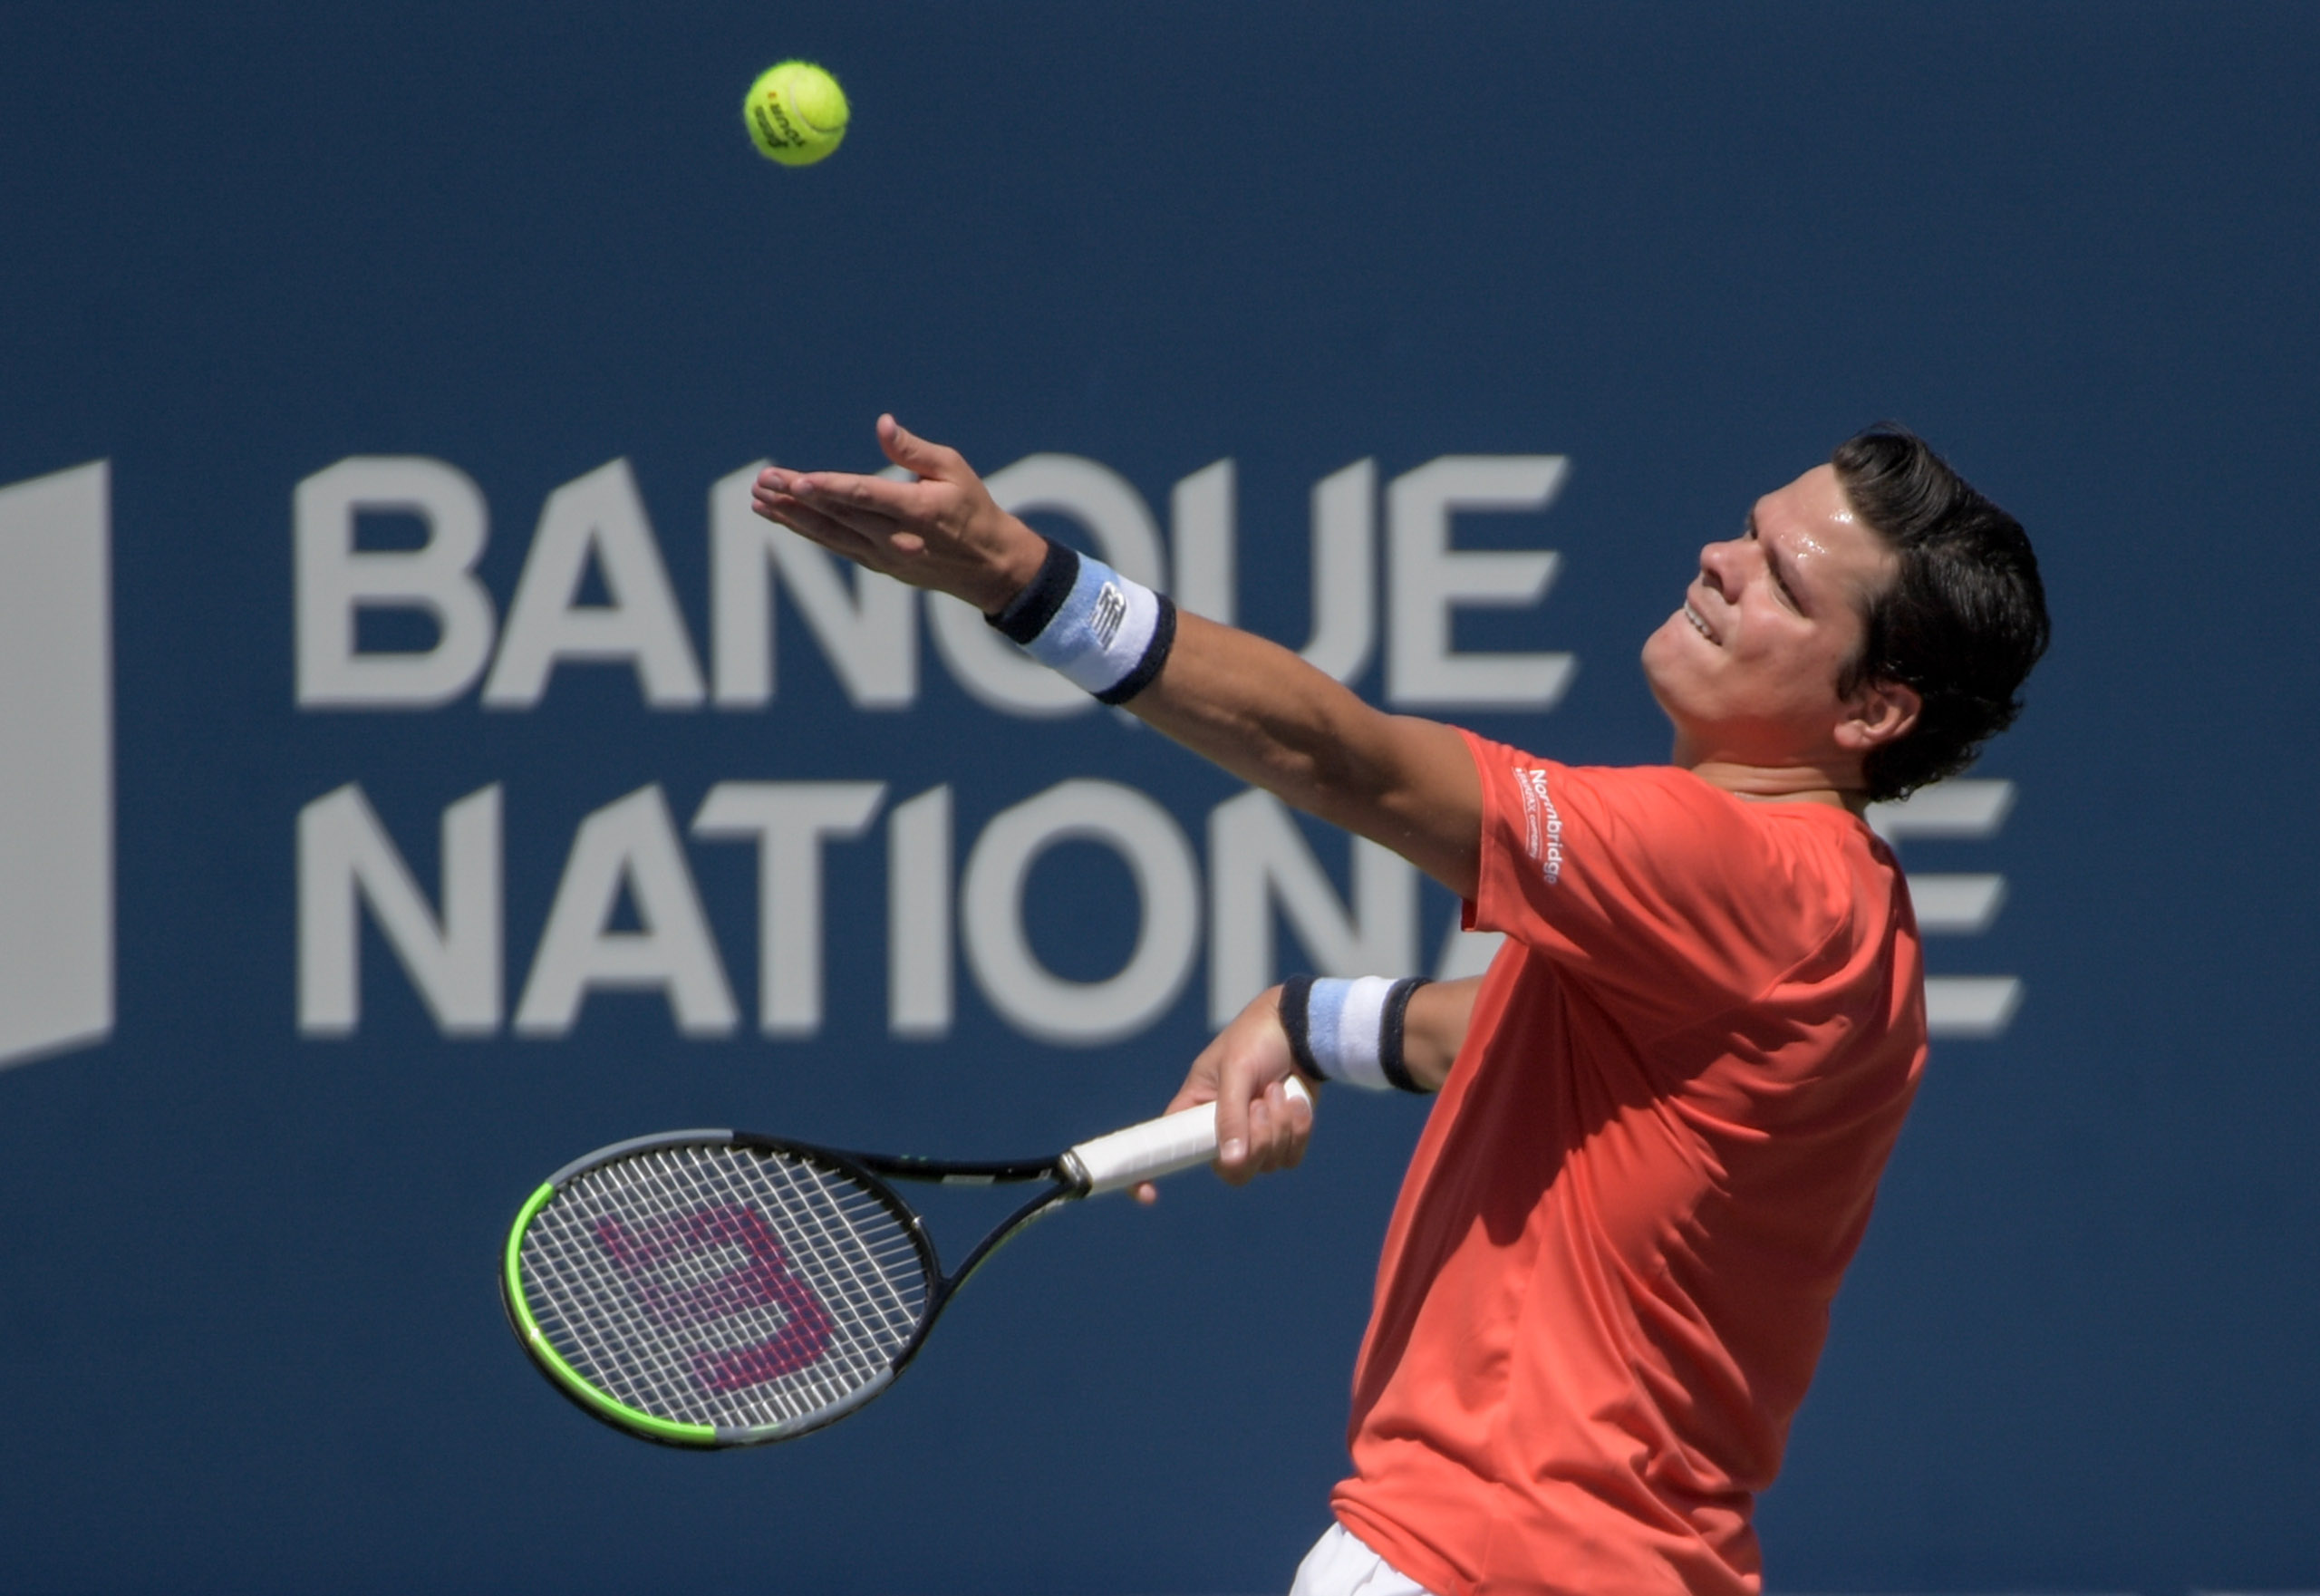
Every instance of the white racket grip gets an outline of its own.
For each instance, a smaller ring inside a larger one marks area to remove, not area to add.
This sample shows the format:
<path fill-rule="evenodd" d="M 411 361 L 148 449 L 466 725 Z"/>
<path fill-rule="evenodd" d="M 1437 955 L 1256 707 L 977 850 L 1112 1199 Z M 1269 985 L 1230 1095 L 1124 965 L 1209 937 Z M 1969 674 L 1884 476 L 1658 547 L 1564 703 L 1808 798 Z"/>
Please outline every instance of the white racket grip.
<path fill-rule="evenodd" d="M 1215 1108 L 1212 1102 L 1102 1136 L 1073 1147 L 1063 1156 L 1088 1182 L 1088 1195 L 1100 1195 L 1210 1161 L 1216 1151 Z M 1290 1077 L 1285 1088 L 1291 1097 L 1310 1104 L 1311 1095 L 1300 1079 Z"/>

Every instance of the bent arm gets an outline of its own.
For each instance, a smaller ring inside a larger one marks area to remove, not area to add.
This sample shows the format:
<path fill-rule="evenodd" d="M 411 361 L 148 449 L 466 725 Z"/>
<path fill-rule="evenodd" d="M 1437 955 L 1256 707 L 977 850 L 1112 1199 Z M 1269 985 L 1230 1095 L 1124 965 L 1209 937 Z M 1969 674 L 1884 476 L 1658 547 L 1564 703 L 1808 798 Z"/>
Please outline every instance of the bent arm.
<path fill-rule="evenodd" d="M 1402 1062 L 1408 1074 L 1424 1089 L 1434 1092 L 1442 1087 L 1461 1049 L 1469 1027 L 1482 978 L 1476 977 L 1455 981 L 1433 982 L 1412 992 L 1404 1018 Z"/>
<path fill-rule="evenodd" d="M 1311 1100 L 1293 1101 L 1284 1090 L 1288 1079 L 1300 1073 L 1281 1014 L 1282 987 L 1275 986 L 1260 994 L 1198 1054 L 1167 1112 L 1210 1102 L 1217 1104 L 1219 1147 L 1214 1167 L 1229 1184 L 1241 1185 L 1258 1174 L 1293 1167 L 1301 1160 L 1314 1124 Z M 1422 985 L 1413 992 L 1404 1013 L 1401 1058 L 1406 1072 L 1427 1093 L 1440 1089 L 1464 1042 L 1481 982 L 1479 977 Z M 1156 1190 L 1146 1182 L 1136 1189 L 1139 1202 L 1155 1201 Z"/>
<path fill-rule="evenodd" d="M 1459 733 L 1445 724 L 1381 711 L 1286 648 L 1194 615 L 1180 614 L 1174 647 L 1158 676 L 1126 704 L 1131 712 L 1206 759 L 1298 808 L 1393 849 L 1463 897 L 1471 897 L 1477 885 L 1481 796 L 1479 779 Z M 873 570 L 958 597 L 994 615 L 1037 576 L 1048 547 L 1037 531 L 1000 508 L 957 451 L 926 443 L 882 416 L 877 435 L 888 457 L 920 480 L 770 469 L 761 474 L 752 496 L 758 512 Z"/>

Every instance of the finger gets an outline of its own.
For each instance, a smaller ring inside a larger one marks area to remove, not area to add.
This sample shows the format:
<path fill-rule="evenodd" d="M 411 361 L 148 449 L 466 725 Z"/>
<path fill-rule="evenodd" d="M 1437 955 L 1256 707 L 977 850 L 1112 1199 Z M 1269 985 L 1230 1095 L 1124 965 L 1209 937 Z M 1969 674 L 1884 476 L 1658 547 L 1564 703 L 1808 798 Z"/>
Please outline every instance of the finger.
<path fill-rule="evenodd" d="M 812 541 L 858 563 L 874 563 L 885 553 L 884 542 L 790 497 L 755 500 L 754 507 L 760 516 L 787 527 Z"/>
<path fill-rule="evenodd" d="M 881 515 L 821 500 L 808 503 L 793 494 L 773 495 L 761 488 L 753 490 L 753 509 L 763 517 L 778 522 L 852 559 L 884 570 L 899 556 L 914 556 L 925 551 L 924 538 L 899 528 L 895 522 Z"/>
<path fill-rule="evenodd" d="M 1268 1132 L 1267 1143 L 1268 1170 L 1289 1168 L 1295 1161 L 1296 1127 L 1291 1117 L 1291 1105 L 1283 1082 L 1276 1080 L 1268 1085 L 1265 1101 Z"/>
<path fill-rule="evenodd" d="M 1216 1103 L 1217 1153 L 1214 1162 L 1218 1174 L 1231 1185 L 1242 1185 L 1254 1173 L 1249 1167 L 1252 1141 L 1250 1080 L 1228 1074 L 1220 1081 Z"/>
<path fill-rule="evenodd" d="M 849 513 L 857 497 L 854 488 L 861 481 L 885 482 L 884 478 L 862 478 L 852 473 L 810 472 L 771 465 L 761 470 L 751 485 L 752 500 L 761 505 L 772 499 L 811 498 L 824 514 Z M 900 518 L 900 511 L 886 516 L 889 520 Z"/>
<path fill-rule="evenodd" d="M 923 478 L 954 482 L 973 474 L 956 450 L 929 442 L 906 430 L 890 413 L 880 416 L 876 430 L 881 447 L 892 462 Z"/>
<path fill-rule="evenodd" d="M 1285 1150 L 1281 1168 L 1293 1168 L 1300 1164 L 1309 1146 L 1314 1123 L 1313 1108 L 1310 1096 L 1290 1096 L 1283 1082 L 1283 1114 L 1287 1126 Z"/>
<path fill-rule="evenodd" d="M 764 518 L 786 524 L 796 513 L 804 512 L 818 516 L 822 513 L 818 508 L 807 506 L 789 492 L 787 486 L 778 490 L 761 483 L 751 488 L 751 504 L 753 511 Z"/>
<path fill-rule="evenodd" d="M 790 497 L 771 495 L 759 491 L 752 495 L 752 510 L 759 517 L 809 537 L 829 537 L 833 529 L 825 517 Z M 849 530 L 838 529 L 843 532 L 843 542 L 860 542 Z"/>
<path fill-rule="evenodd" d="M 897 481 L 883 477 L 836 472 L 790 473 L 787 489 L 792 496 L 811 502 L 825 514 L 842 517 L 857 523 L 872 520 L 909 525 L 929 519 L 928 488 L 921 483 Z"/>
<path fill-rule="evenodd" d="M 1149 1181 L 1137 1184 L 1132 1190 L 1132 1196 L 1138 1204 L 1149 1207 L 1158 1201 L 1158 1189 L 1155 1184 Z"/>
<path fill-rule="evenodd" d="M 909 482 L 896 482 L 888 478 L 851 473 L 803 471 L 773 465 L 761 469 L 752 485 L 752 497 L 762 503 L 769 495 L 815 498 L 825 513 L 837 513 L 852 507 L 892 519 L 908 519 L 925 508 L 908 492 L 919 485 Z M 866 489 L 898 489 L 897 497 Z"/>
<path fill-rule="evenodd" d="M 1272 1107 L 1267 1093 L 1261 1092 L 1251 1098 L 1248 1108 L 1250 1154 L 1246 1170 L 1252 1177 L 1272 1171 L 1277 1162 L 1277 1127 Z"/>
<path fill-rule="evenodd" d="M 1252 1164 L 1260 1172 L 1268 1173 L 1294 1167 L 1301 1161 L 1312 1123 L 1310 1102 L 1290 1093 L 1286 1081 L 1277 1080 L 1269 1083 L 1261 1100 L 1252 1108 L 1252 1125 L 1262 1124 L 1252 1131 Z"/>
<path fill-rule="evenodd" d="M 1285 1082 L 1274 1081 L 1268 1088 L 1267 1108 L 1270 1134 L 1270 1171 L 1280 1171 L 1294 1167 L 1301 1156 L 1305 1130 L 1298 1119 L 1296 1104 L 1288 1093 Z"/>
<path fill-rule="evenodd" d="M 869 544 L 893 553 L 917 555 L 927 547 L 922 535 L 904 528 L 917 523 L 892 517 L 874 508 L 817 498 L 810 506 L 825 519 L 845 527 Z"/>

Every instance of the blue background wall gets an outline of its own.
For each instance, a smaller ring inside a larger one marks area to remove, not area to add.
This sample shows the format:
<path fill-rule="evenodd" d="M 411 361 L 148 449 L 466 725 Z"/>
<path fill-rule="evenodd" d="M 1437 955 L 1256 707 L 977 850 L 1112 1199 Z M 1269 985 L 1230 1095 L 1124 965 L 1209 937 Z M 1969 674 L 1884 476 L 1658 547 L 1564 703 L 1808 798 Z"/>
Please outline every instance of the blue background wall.
<path fill-rule="evenodd" d="M 1661 758 L 1665 733 L 1630 662 L 1713 537 L 1859 424 L 1895 416 L 1925 431 L 2038 538 L 2058 636 L 2023 723 L 1985 762 L 2019 798 L 1996 837 L 1906 847 L 1913 867 L 2004 873 L 2010 896 L 1987 933 L 1932 945 L 1936 971 L 2018 974 L 2027 995 L 2002 1036 L 1940 1043 L 1763 1526 L 1775 1590 L 2166 1590 L 2320 1585 L 2320 1205 L 2314 1194 L 2315 547 L 2311 433 L 2320 416 L 2320 12 L 2296 5 L 1224 6 L 172 6 L 14 2 L 0 12 L 0 484 L 111 461 L 119 1011 L 108 1040 L 0 1072 L 1 1589 L 633 1589 L 680 1556 L 701 1588 L 933 1592 L 1274 1591 L 1323 1523 L 1377 1240 L 1421 1108 L 1369 1100 L 1332 1108 L 1305 1171 L 1242 1194 L 1186 1177 L 1155 1213 L 1091 1206 L 1004 1255 L 888 1401 L 799 1446 L 727 1457 L 662 1454 L 586 1423 L 531 1376 L 501 1326 L 490 1271 L 506 1219 L 546 1169 L 618 1136 L 699 1122 L 973 1156 L 1042 1151 L 1156 1108 L 1206 1031 L 1202 982 L 1128 1041 L 1093 1050 L 1026 1040 L 961 975 L 957 1021 L 939 1041 L 889 1038 L 877 836 L 829 849 L 829 1018 L 802 1040 L 754 1034 L 754 881 L 745 848 L 693 842 L 689 854 L 746 1019 L 727 1039 L 681 1039 L 659 993 L 596 993 L 560 1038 L 445 1038 L 376 931 L 363 933 L 362 1022 L 337 1040 L 297 1028 L 296 817 L 356 781 L 431 896 L 442 808 L 504 782 L 510 1008 L 582 817 L 655 781 L 682 823 L 717 780 L 859 779 L 956 790 L 962 850 L 992 814 L 1068 776 L 1105 776 L 1158 798 L 1193 837 L 1232 785 L 1115 720 L 1019 721 L 969 701 L 929 653 L 911 709 L 858 712 L 791 617 L 769 708 L 651 711 L 625 665 L 566 665 L 535 711 L 300 711 L 294 692 L 291 490 L 344 455 L 431 455 L 471 474 L 492 508 L 481 576 L 503 613 L 547 494 L 616 456 L 632 461 L 697 649 L 708 648 L 707 486 L 753 459 L 865 467 L 881 408 L 992 469 L 1038 450 L 1101 460 L 1165 515 L 1171 484 L 1222 456 L 1238 460 L 1245 618 L 1301 639 L 1311 483 L 1366 455 L 1387 479 L 1441 454 L 1566 454 L 1569 483 L 1542 517 L 1480 517 L 1461 540 L 1561 551 L 1544 603 L 1461 621 L 1461 647 L 1570 650 L 1581 668 L 1552 713 L 1461 715 L 1492 734 L 1583 762 Z M 856 106 L 839 156 L 796 173 L 751 154 L 735 111 L 755 70 L 789 53 L 830 63 Z M 1059 972 L 1092 979 L 1126 956 L 1118 866 L 1087 849 L 1078 883 L 1058 855 L 1030 933 Z"/>

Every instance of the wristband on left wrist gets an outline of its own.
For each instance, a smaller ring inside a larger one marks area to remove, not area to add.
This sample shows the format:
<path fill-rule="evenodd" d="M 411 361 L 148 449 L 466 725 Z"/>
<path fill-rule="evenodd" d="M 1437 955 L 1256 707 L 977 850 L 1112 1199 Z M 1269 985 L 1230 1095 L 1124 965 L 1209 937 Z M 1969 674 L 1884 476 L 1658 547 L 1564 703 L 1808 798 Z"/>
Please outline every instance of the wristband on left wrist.
<path fill-rule="evenodd" d="M 999 612 L 985 619 L 1032 655 L 1107 704 L 1124 704 L 1157 677 L 1174 643 L 1175 609 L 1169 598 L 1129 579 L 1101 562 L 1050 539 L 1046 558 L 1033 580 Z"/>

